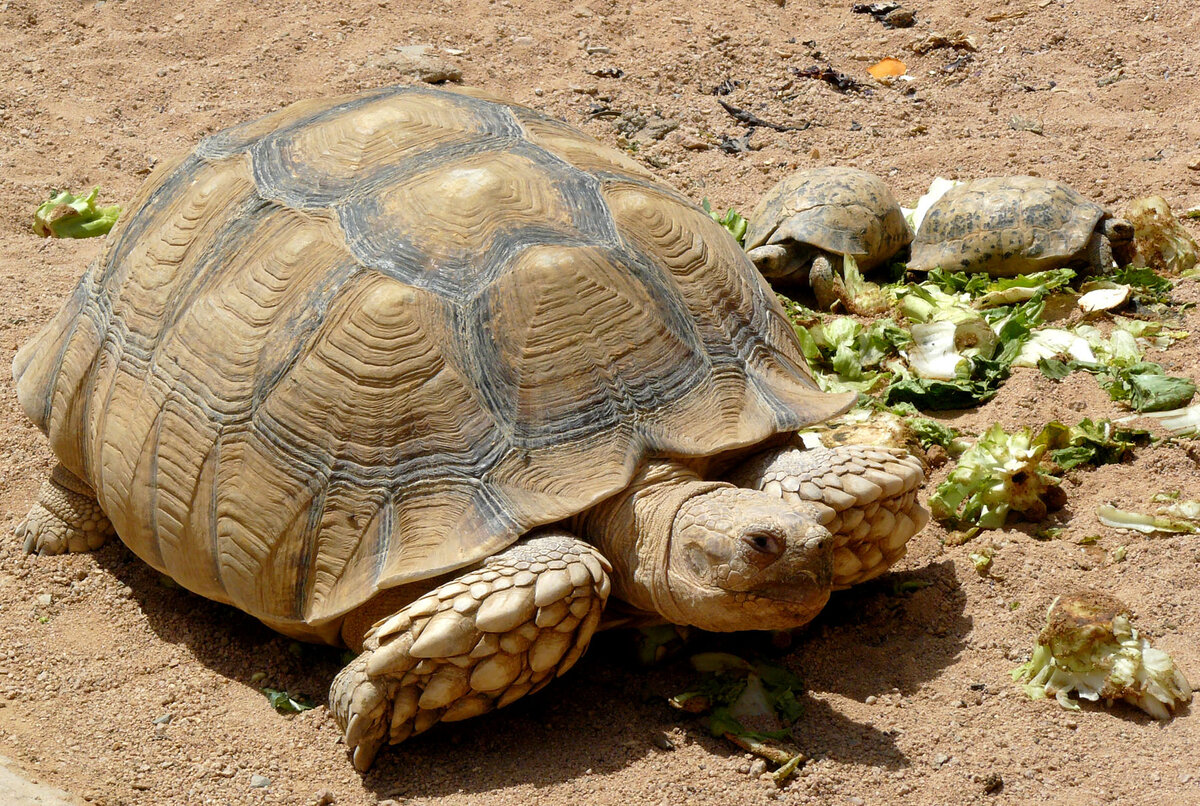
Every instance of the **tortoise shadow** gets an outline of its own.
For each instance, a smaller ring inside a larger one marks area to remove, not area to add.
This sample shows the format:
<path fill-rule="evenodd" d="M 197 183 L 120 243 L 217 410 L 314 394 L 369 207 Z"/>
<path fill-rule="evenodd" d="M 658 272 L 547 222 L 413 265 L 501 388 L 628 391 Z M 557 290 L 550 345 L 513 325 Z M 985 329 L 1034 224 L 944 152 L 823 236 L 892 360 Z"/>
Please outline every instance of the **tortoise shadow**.
<path fill-rule="evenodd" d="M 545 786 L 619 771 L 648 756 L 670 752 L 680 742 L 699 744 L 715 758 L 729 760 L 743 751 L 709 734 L 696 718 L 669 708 L 667 698 L 687 689 L 696 677 L 685 658 L 706 647 L 747 654 L 781 654 L 766 634 L 703 635 L 676 658 L 648 669 L 638 665 L 628 630 L 598 635 L 582 662 L 544 692 L 521 700 L 502 710 L 460 723 L 444 724 L 401 746 L 383 749 L 362 784 L 381 798 L 428 797 L 465 793 L 484 793 L 514 786 Z M 818 621 L 796 634 L 792 647 L 774 661 L 799 672 L 814 692 L 832 691 L 858 699 L 898 687 L 910 691 L 954 659 L 969 628 L 952 566 L 949 562 L 902 574 L 894 574 L 836 595 Z M 186 647 L 197 662 L 228 679 L 256 689 L 268 686 L 308 697 L 315 706 L 327 706 L 328 685 L 346 662 L 342 649 L 300 643 L 278 634 L 244 613 L 193 594 L 175 585 L 118 544 L 93 553 L 97 563 L 129 588 L 154 633 L 165 642 Z M 807 756 L 864 761 L 892 770 L 909 765 L 889 733 L 849 719 L 824 700 L 807 697 L 805 713 L 793 730 Z M 923 656 L 920 665 L 899 664 L 896 655 L 905 651 Z M 931 584 L 910 594 L 893 592 L 913 580 Z M 912 607 L 918 599 L 930 606 Z"/>

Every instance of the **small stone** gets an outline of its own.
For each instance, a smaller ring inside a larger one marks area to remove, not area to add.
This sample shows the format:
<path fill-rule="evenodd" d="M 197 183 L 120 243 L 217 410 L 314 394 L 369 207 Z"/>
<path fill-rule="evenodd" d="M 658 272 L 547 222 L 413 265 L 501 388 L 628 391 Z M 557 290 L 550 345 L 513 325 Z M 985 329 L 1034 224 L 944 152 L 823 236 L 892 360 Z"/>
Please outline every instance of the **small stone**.
<path fill-rule="evenodd" d="M 652 116 L 646 123 L 637 133 L 637 138 L 648 141 L 654 141 L 661 140 L 669 133 L 679 127 L 679 123 L 656 116 Z"/>
<path fill-rule="evenodd" d="M 1190 170 L 1200 171 L 1200 157 L 1194 159 L 1187 163 L 1187 168 Z"/>
<path fill-rule="evenodd" d="M 257 774 L 252 774 L 250 781 L 250 786 L 254 788 L 268 788 L 271 784 L 271 780 L 265 776 Z"/>
<path fill-rule="evenodd" d="M 140 779 L 134 781 L 130 783 L 131 788 L 138 791 L 147 791 L 151 789 L 151 785 Z"/>
<path fill-rule="evenodd" d="M 913 26 L 915 22 L 915 16 L 913 12 L 909 10 L 901 8 L 897 8 L 884 15 L 881 20 L 887 27 L 896 28 L 908 28 Z"/>
<path fill-rule="evenodd" d="M 518 36 L 513 39 L 513 44 L 520 47 L 527 47 L 535 45 L 535 39 L 531 36 Z"/>
<path fill-rule="evenodd" d="M 35 597 L 38 604 L 44 606 L 48 606 L 52 603 L 53 599 L 51 594 L 45 593 L 47 594 L 39 594 Z"/>
<path fill-rule="evenodd" d="M 438 57 L 434 52 L 430 43 L 395 47 L 391 51 L 368 58 L 365 66 L 393 70 L 403 75 L 412 76 L 423 82 L 430 83 L 459 82 L 462 78 L 462 72 L 460 68 Z"/>
<path fill-rule="evenodd" d="M 879 699 L 874 695 L 870 695 L 865 698 L 864 702 L 868 705 L 872 705 L 876 703 Z"/>
<path fill-rule="evenodd" d="M 942 753 L 938 753 L 933 759 L 932 763 L 935 768 L 939 768 L 946 764 L 949 760 L 949 756 Z"/>
<path fill-rule="evenodd" d="M 753 777 L 758 777 L 765 773 L 767 766 L 766 761 L 762 759 L 756 759 L 750 764 L 749 771 L 749 775 Z"/>
<path fill-rule="evenodd" d="M 166 725 L 170 723 L 173 719 L 173 715 L 169 713 L 160 716 L 154 719 L 153 723 L 157 725 Z"/>
<path fill-rule="evenodd" d="M 820 152 L 818 148 L 814 147 L 809 153 L 810 159 L 816 160 L 820 158 Z"/>
<path fill-rule="evenodd" d="M 331 806 L 336 803 L 336 799 L 334 795 L 329 789 L 320 791 L 313 802 L 313 806 Z"/>
<path fill-rule="evenodd" d="M 674 750 L 675 746 L 669 737 L 663 734 L 656 734 L 652 740 L 653 744 L 661 750 Z"/>

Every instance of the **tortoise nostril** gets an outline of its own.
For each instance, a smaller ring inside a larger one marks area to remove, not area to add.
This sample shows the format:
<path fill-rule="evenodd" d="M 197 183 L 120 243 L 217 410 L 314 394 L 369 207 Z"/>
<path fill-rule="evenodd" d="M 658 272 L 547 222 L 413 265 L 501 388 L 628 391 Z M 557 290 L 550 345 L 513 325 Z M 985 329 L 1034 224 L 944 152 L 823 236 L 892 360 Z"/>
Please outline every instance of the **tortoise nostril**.
<path fill-rule="evenodd" d="M 822 529 L 820 534 L 812 537 L 805 541 L 805 547 L 814 550 L 824 550 L 831 547 L 834 541 L 833 535 L 826 530 Z"/>

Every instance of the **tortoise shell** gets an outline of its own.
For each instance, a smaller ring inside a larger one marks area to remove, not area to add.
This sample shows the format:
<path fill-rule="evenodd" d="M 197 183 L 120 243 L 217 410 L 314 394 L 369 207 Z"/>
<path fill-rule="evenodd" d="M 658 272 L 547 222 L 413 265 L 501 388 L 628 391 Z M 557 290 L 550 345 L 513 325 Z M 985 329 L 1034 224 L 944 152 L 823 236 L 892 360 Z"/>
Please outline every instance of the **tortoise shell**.
<path fill-rule="evenodd" d="M 1032 176 L 983 178 L 958 185 L 946 192 L 926 213 L 913 244 L 909 269 L 928 271 L 940 267 L 945 270 L 987 273 L 993 276 L 1012 276 L 1057 268 L 1087 260 L 1084 253 L 1098 223 L 1108 215 L 1104 209 L 1061 182 Z"/>
<path fill-rule="evenodd" d="M 706 214 L 620 153 L 539 112 L 471 94 L 420 88 L 387 88 L 292 106 L 205 139 L 192 154 L 155 172 L 65 306 L 13 362 L 20 402 L 66 467 L 91 484 L 121 539 L 146 562 L 198 594 L 237 606 L 287 634 L 332 640 L 342 617 L 380 591 L 481 561 L 535 526 L 564 519 L 623 489 L 645 456 L 704 456 L 748 446 L 839 413 L 849 401 L 817 390 L 778 301 L 731 238 Z"/>
<path fill-rule="evenodd" d="M 889 188 L 878 176 L 858 169 L 839 167 L 825 167 L 793 173 L 778 183 L 765 194 L 751 215 L 745 242 L 746 250 L 769 244 L 791 244 L 854 257 L 860 269 L 868 270 L 886 261 L 912 240 L 912 234 Z"/>

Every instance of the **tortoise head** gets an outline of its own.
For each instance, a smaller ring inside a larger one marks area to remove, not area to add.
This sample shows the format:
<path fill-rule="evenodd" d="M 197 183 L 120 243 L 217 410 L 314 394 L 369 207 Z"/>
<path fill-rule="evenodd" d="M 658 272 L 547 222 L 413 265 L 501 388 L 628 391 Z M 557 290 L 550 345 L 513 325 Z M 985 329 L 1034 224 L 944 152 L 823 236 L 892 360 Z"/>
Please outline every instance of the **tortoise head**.
<path fill-rule="evenodd" d="M 827 602 L 831 590 L 833 538 L 816 517 L 769 494 L 753 490 L 724 486 L 688 498 L 675 514 L 665 553 L 665 566 L 652 585 L 660 589 L 654 599 L 660 612 L 672 621 L 715 631 L 794 628 L 809 622 Z"/>

